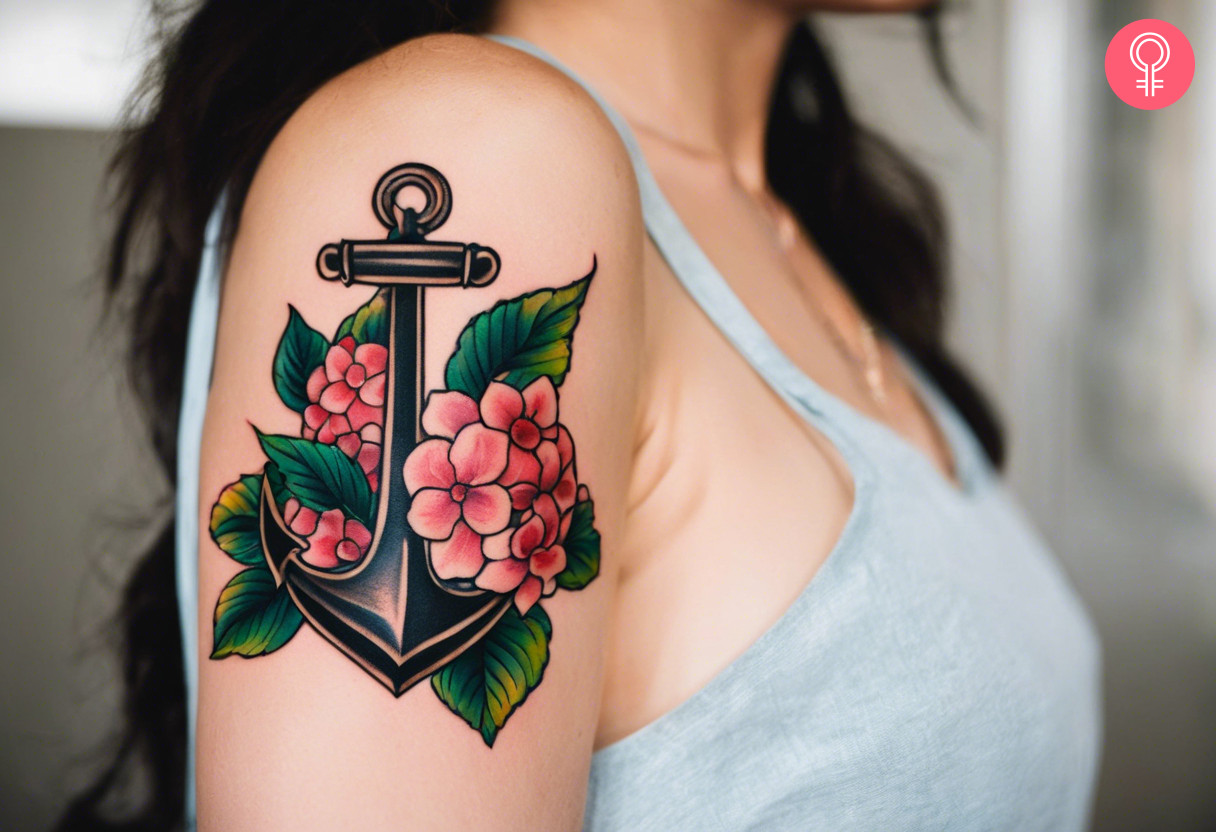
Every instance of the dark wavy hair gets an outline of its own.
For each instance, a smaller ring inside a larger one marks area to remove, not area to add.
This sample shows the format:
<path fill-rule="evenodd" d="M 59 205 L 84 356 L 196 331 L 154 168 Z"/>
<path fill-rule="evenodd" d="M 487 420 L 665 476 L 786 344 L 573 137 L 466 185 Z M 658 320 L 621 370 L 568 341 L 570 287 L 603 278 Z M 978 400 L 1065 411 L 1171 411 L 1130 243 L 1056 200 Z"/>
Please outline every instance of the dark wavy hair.
<path fill-rule="evenodd" d="M 130 375 L 145 414 L 154 452 L 171 483 L 176 475 L 176 437 L 187 324 L 207 220 L 222 190 L 229 194 L 223 219 L 226 238 L 235 228 L 251 179 L 272 139 L 296 109 L 328 79 L 403 41 L 434 32 L 480 31 L 492 10 L 492 0 L 204 0 L 185 12 L 159 11 L 163 42 L 134 109 L 146 114 L 123 134 L 111 168 L 116 218 L 104 280 L 109 297 L 123 309 Z M 992 460 L 999 465 L 1003 456 L 1002 434 L 988 405 L 943 349 L 945 230 L 937 196 L 930 182 L 889 144 L 854 120 L 822 42 L 808 23 L 792 32 L 772 96 L 765 158 L 773 190 L 790 206 L 866 313 L 913 354 L 966 418 Z M 186 717 L 180 637 L 174 581 L 173 522 L 169 522 L 134 567 L 117 614 L 124 640 L 125 726 L 109 764 L 93 784 L 68 804 L 58 830 L 161 830 L 181 827 L 184 804 Z M 134 772 L 147 779 L 146 797 L 119 819 L 105 811 Z M 936 8 L 923 15 L 934 64 L 946 79 Z"/>

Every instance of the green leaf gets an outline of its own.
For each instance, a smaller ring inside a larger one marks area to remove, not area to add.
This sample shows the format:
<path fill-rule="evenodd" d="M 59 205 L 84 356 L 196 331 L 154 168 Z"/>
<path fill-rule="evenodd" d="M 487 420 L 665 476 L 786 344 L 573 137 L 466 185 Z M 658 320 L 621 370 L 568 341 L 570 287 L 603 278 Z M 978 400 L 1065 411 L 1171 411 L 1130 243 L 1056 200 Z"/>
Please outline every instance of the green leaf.
<path fill-rule="evenodd" d="M 520 389 L 542 375 L 549 375 L 557 387 L 561 385 L 570 366 L 572 337 L 589 284 L 595 272 L 595 264 L 586 277 L 558 289 L 545 289 L 498 303 L 490 309 L 472 318 L 458 338 L 457 346 L 446 366 L 445 382 L 448 389 L 461 391 L 478 400 L 491 380 L 498 378 Z"/>
<path fill-rule="evenodd" d="M 281 472 L 276 464 L 272 462 L 268 462 L 264 468 L 265 476 L 270 485 L 272 497 L 276 505 L 281 509 L 288 499 L 292 496 L 287 488 L 285 480 Z"/>
<path fill-rule="evenodd" d="M 282 646 L 298 631 L 303 619 L 290 597 L 285 586 L 277 587 L 269 567 L 264 564 L 241 571 L 232 578 L 222 591 L 217 602 L 214 618 L 214 644 L 211 658 L 218 659 L 234 654 L 249 657 L 270 653 Z"/>
<path fill-rule="evenodd" d="M 273 377 L 275 388 L 283 402 L 294 411 L 302 413 L 310 403 L 306 389 L 309 376 L 317 367 L 323 364 L 330 345 L 327 339 L 319 332 L 310 327 L 293 307 L 289 307 L 289 321 L 280 340 L 273 363 Z"/>
<path fill-rule="evenodd" d="M 262 448 L 281 474 L 287 490 L 303 504 L 317 511 L 325 511 L 336 508 L 370 528 L 374 505 L 373 496 L 366 476 L 360 467 L 335 446 L 295 437 L 263 434 L 255 429 Z"/>
<path fill-rule="evenodd" d="M 368 301 L 340 324 L 334 338 L 335 343 L 348 335 L 353 337 L 358 344 L 375 343 L 387 346 L 389 317 L 388 300 L 388 289 L 381 289 Z"/>
<path fill-rule="evenodd" d="M 589 499 L 578 503 L 572 509 L 573 513 L 570 526 L 564 544 L 567 560 L 567 567 L 554 578 L 561 588 L 569 590 L 581 590 L 599 574 L 601 534 L 594 528 L 594 503 Z"/>
<path fill-rule="evenodd" d="M 487 746 L 492 746 L 499 731 L 514 711 L 540 682 L 549 658 L 549 643 L 552 632 L 550 619 L 538 603 L 522 617 L 512 603 L 503 616 L 482 639 L 432 676 L 432 687 L 442 701 L 481 735 Z"/>
<path fill-rule="evenodd" d="M 209 527 L 212 538 L 221 549 L 239 563 L 250 566 L 264 561 L 259 522 L 259 504 L 262 480 L 261 475 L 244 475 L 238 480 L 225 487 L 212 508 Z"/>

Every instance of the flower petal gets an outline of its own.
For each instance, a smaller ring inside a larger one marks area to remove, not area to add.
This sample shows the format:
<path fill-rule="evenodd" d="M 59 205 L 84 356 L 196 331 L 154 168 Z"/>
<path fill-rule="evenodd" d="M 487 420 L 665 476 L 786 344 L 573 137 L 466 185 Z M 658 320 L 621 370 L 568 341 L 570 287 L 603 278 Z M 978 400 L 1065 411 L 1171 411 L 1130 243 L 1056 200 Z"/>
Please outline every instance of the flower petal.
<path fill-rule="evenodd" d="M 533 504 L 533 509 L 543 522 L 544 534 L 542 546 L 547 547 L 553 545 L 558 535 L 560 520 L 558 506 L 553 497 L 547 493 L 539 494 Z"/>
<path fill-rule="evenodd" d="M 542 375 L 525 387 L 522 392 L 522 396 L 525 406 L 525 413 L 542 429 L 552 426 L 557 421 L 558 409 L 557 392 L 550 377 L 546 375 Z"/>
<path fill-rule="evenodd" d="M 495 484 L 470 488 L 461 504 L 464 520 L 477 532 L 482 535 L 494 534 L 505 528 L 510 520 L 511 506 L 510 496 L 504 487 Z"/>
<path fill-rule="evenodd" d="M 509 486 L 508 491 L 511 497 L 512 507 L 515 510 L 522 511 L 530 507 L 538 492 L 537 486 L 531 483 L 524 482 Z"/>
<path fill-rule="evenodd" d="M 515 589 L 529 575 L 526 562 L 510 558 L 503 560 L 491 560 L 487 562 L 482 570 L 475 579 L 475 583 L 478 587 L 497 593 L 506 593 Z"/>
<path fill-rule="evenodd" d="M 444 540 L 450 537 L 453 528 L 461 513 L 460 505 L 451 499 L 450 493 L 445 489 L 423 488 L 413 496 L 407 518 L 410 525 L 418 535 L 431 540 Z"/>
<path fill-rule="evenodd" d="M 355 542 L 349 539 L 344 539 L 336 546 L 335 553 L 340 560 L 347 562 L 355 562 L 361 559 L 364 553 Z"/>
<path fill-rule="evenodd" d="M 338 380 L 326 387 L 319 399 L 319 404 L 332 414 L 345 413 L 347 409 L 356 396 L 356 391 L 342 380 Z"/>
<path fill-rule="evenodd" d="M 359 548 L 361 552 L 366 552 L 372 540 L 372 534 L 362 523 L 357 520 L 351 518 L 346 520 L 344 527 L 344 532 L 345 538 L 353 541 Z"/>
<path fill-rule="evenodd" d="M 432 568 L 440 579 L 445 580 L 472 578 L 477 575 L 484 562 L 482 554 L 482 539 L 463 522 L 457 521 L 452 534 L 447 540 L 433 542 L 430 547 Z"/>
<path fill-rule="evenodd" d="M 354 360 L 364 367 L 369 378 L 385 371 L 387 357 L 387 349 L 383 345 L 372 343 L 368 343 L 357 346 L 354 353 Z"/>
<path fill-rule="evenodd" d="M 455 472 L 449 460 L 451 443 L 443 439 L 430 439 L 416 446 L 407 459 L 404 466 L 404 480 L 408 491 L 412 494 L 420 489 L 427 488 L 449 489 L 455 482 Z"/>
<path fill-rule="evenodd" d="M 357 389 L 359 388 L 367 381 L 368 377 L 366 370 L 359 363 L 353 363 L 348 368 L 344 377 L 347 384 Z"/>
<path fill-rule="evenodd" d="M 566 554 L 562 546 L 556 545 L 546 549 L 542 549 L 534 552 L 530 560 L 530 572 L 538 577 L 547 582 L 565 569 L 567 560 Z"/>
<path fill-rule="evenodd" d="M 321 393 L 329 383 L 324 366 L 318 366 L 313 370 L 308 379 L 306 385 L 306 391 L 309 398 L 310 402 L 316 403 L 319 399 Z"/>
<path fill-rule="evenodd" d="M 564 544 L 566 539 L 572 522 L 573 512 L 572 511 L 566 511 L 562 516 L 560 523 L 559 535 L 556 542 Z"/>
<path fill-rule="evenodd" d="M 572 439 L 569 432 L 564 425 L 559 425 L 556 440 L 556 445 L 563 470 L 572 463 L 574 458 L 574 447 Z"/>
<path fill-rule="evenodd" d="M 485 424 L 498 430 L 508 431 L 513 421 L 521 416 L 524 409 L 524 401 L 519 391 L 506 383 L 491 381 L 481 399 L 480 406 L 480 415 Z"/>
<path fill-rule="evenodd" d="M 305 562 L 319 568 L 332 568 L 340 564 L 335 549 L 344 536 L 344 515 L 340 509 L 331 509 L 321 514 L 318 520 L 316 531 L 309 538 L 309 546 L 301 555 Z"/>
<path fill-rule="evenodd" d="M 534 514 L 517 529 L 511 539 L 511 553 L 514 557 L 526 559 L 531 556 L 535 549 L 540 546 L 545 535 L 545 525 L 543 520 L 538 516 Z"/>
<path fill-rule="evenodd" d="M 336 382 L 344 378 L 347 370 L 353 362 L 353 356 L 343 345 L 344 341 L 330 347 L 325 360 L 325 370 L 327 378 L 331 383 Z"/>
<path fill-rule="evenodd" d="M 366 380 L 364 384 L 359 389 L 359 398 L 367 404 L 376 407 L 383 407 L 385 402 L 385 386 L 387 375 L 386 373 L 381 373 Z"/>
<path fill-rule="evenodd" d="M 422 429 L 429 435 L 453 439 L 462 428 L 480 420 L 477 402 L 466 394 L 456 391 L 435 391 L 428 396 L 421 420 Z"/>
<path fill-rule="evenodd" d="M 542 491 L 551 491 L 560 477 L 562 467 L 558 450 L 556 444 L 550 441 L 544 441 L 536 448 L 536 454 L 541 466 L 541 473 L 538 485 Z"/>
<path fill-rule="evenodd" d="M 511 555 L 510 542 L 515 529 L 507 528 L 501 532 L 485 537 L 482 542 L 482 550 L 485 557 L 494 560 L 501 560 Z"/>
<path fill-rule="evenodd" d="M 335 436 L 340 436 L 351 432 L 351 426 L 349 420 L 346 415 L 337 414 L 329 416 L 328 423 L 330 428 Z"/>
<path fill-rule="evenodd" d="M 509 447 L 507 465 L 499 480 L 504 485 L 510 486 L 519 483 L 526 482 L 535 485 L 539 483 L 541 468 L 540 463 L 534 454 L 513 444 Z"/>
<path fill-rule="evenodd" d="M 314 430 L 318 429 L 323 424 L 332 416 L 329 412 L 318 404 L 311 404 L 303 411 L 303 418 L 305 425 Z"/>
<path fill-rule="evenodd" d="M 384 414 L 383 407 L 378 407 L 367 404 L 361 398 L 355 398 L 346 413 L 353 430 L 359 431 L 369 424 L 379 425 L 383 422 Z"/>
<path fill-rule="evenodd" d="M 322 548 L 318 546 L 311 546 L 300 554 L 301 559 L 311 566 L 322 569 L 331 569 L 337 567 L 340 563 L 336 553 L 336 545 L 332 548 Z"/>
<path fill-rule="evenodd" d="M 578 485 L 575 475 L 573 466 L 569 466 L 563 471 L 561 479 L 556 485 L 552 493 L 560 510 L 564 512 L 571 508 L 575 503 L 577 495 Z"/>
<path fill-rule="evenodd" d="M 343 434 L 338 438 L 336 443 L 339 449 L 350 458 L 355 458 L 359 452 L 362 444 L 359 435 L 353 432 Z"/>
<path fill-rule="evenodd" d="M 380 462 L 381 456 L 381 446 L 377 444 L 369 442 L 365 442 L 360 449 L 358 453 L 357 460 L 365 474 L 370 474 L 376 470 Z"/>
<path fill-rule="evenodd" d="M 529 576 L 521 584 L 514 596 L 514 602 L 520 614 L 526 613 L 539 599 L 541 592 L 541 581 L 534 576 Z"/>
<path fill-rule="evenodd" d="M 457 482 L 473 486 L 493 482 L 503 473 L 507 464 L 509 440 L 505 433 L 490 429 L 480 424 L 472 424 L 462 428 L 452 444 L 449 457 L 455 470 Z"/>

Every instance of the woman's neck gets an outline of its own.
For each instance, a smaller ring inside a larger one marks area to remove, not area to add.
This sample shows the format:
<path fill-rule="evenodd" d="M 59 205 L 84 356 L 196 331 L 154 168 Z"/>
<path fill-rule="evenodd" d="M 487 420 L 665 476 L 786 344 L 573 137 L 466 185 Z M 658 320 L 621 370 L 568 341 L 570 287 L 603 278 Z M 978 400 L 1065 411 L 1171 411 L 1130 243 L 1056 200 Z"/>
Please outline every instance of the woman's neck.
<path fill-rule="evenodd" d="M 785 38 L 799 19 L 797 13 L 757 0 L 501 0 L 490 30 L 531 40 L 555 55 L 601 91 L 643 135 L 650 134 L 694 154 L 719 158 L 748 190 L 759 191 L 764 187 L 764 135 L 771 90 Z"/>

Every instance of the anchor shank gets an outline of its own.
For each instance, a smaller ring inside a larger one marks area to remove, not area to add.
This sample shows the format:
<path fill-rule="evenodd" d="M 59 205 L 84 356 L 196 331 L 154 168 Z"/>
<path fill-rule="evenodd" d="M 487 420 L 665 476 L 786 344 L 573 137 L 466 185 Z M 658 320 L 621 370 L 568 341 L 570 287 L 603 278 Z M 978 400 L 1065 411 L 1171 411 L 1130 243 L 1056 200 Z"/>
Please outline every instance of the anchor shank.
<path fill-rule="evenodd" d="M 378 185 L 373 207 L 393 236 L 390 240 L 329 243 L 318 251 L 317 270 L 323 279 L 384 287 L 389 311 L 385 401 L 378 499 L 369 547 L 361 562 L 340 570 L 321 570 L 308 565 L 299 555 L 308 542 L 292 534 L 265 488 L 260 520 L 265 556 L 277 580 L 286 586 L 295 604 L 315 628 L 397 696 L 469 647 L 490 628 L 510 605 L 510 597 L 464 586 L 444 584 L 432 573 L 426 541 L 407 522 L 412 500 L 402 476 L 405 460 L 424 438 L 420 419 L 424 403 L 424 294 L 429 287 L 479 287 L 494 281 L 501 263 L 494 250 L 473 243 L 431 242 L 423 236 L 444 221 L 450 208 L 450 190 L 441 175 L 429 166 L 413 163 L 389 170 Z M 396 191 L 405 186 L 421 187 L 429 200 L 424 211 L 401 218 L 393 208 Z"/>

